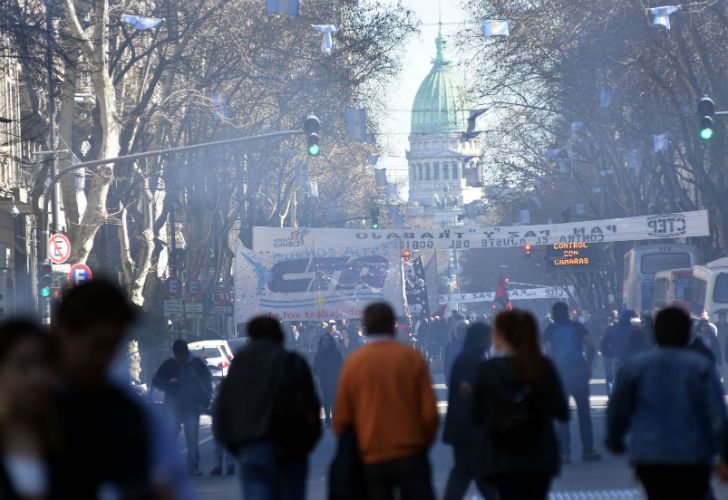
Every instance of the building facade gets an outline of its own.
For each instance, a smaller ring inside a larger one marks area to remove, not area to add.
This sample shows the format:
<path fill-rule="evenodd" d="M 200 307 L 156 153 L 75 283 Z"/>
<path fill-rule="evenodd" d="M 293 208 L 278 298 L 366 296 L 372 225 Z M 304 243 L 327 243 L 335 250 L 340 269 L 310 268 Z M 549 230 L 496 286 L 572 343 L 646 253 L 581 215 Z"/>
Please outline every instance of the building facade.
<path fill-rule="evenodd" d="M 481 145 L 477 136 L 466 134 L 471 107 L 467 98 L 464 85 L 445 56 L 445 41 L 440 32 L 436 40 L 436 53 L 431 70 L 418 89 L 412 108 L 411 129 L 409 138 L 410 148 L 407 153 L 409 185 L 409 216 L 420 224 L 446 225 L 457 221 L 457 216 L 463 212 L 463 206 L 483 199 L 483 174 L 480 160 Z"/>

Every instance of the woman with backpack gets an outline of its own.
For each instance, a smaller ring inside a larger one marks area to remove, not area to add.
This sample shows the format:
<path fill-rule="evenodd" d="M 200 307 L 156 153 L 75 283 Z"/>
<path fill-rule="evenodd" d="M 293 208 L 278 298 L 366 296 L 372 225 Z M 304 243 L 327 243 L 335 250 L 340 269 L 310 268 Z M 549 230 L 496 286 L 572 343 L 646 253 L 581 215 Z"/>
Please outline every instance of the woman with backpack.
<path fill-rule="evenodd" d="M 543 354 L 539 345 L 536 319 L 528 312 L 515 310 L 500 313 L 495 319 L 493 340 L 495 357 L 482 363 L 477 371 L 473 402 L 473 420 L 485 427 L 481 469 L 481 475 L 496 484 L 500 500 L 546 500 L 552 480 L 560 471 L 560 455 L 553 420 L 565 422 L 568 418 L 568 403 L 558 374 L 553 364 Z"/>

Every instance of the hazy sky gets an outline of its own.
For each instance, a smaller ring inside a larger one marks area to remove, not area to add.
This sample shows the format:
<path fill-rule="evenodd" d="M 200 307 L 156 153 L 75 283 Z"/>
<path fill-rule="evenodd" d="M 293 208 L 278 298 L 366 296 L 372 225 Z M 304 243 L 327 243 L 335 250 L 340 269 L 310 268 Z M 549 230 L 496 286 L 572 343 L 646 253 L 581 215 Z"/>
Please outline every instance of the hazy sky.
<path fill-rule="evenodd" d="M 391 86 L 387 100 L 388 116 L 382 120 L 381 131 L 385 134 L 378 139 L 384 153 L 389 152 L 391 156 L 381 158 L 378 166 L 386 166 L 391 170 L 406 170 L 405 150 L 408 146 L 407 135 L 410 129 L 410 118 L 411 108 L 417 89 L 431 68 L 431 62 L 435 55 L 435 38 L 437 34 L 438 11 L 441 4 L 443 27 L 443 33 L 449 42 L 449 36 L 465 26 L 456 24 L 465 22 L 465 14 L 460 5 L 460 0 L 403 0 L 403 4 L 412 10 L 422 24 L 420 34 L 414 36 L 406 48 L 402 71 L 399 77 Z M 448 59 L 457 62 L 458 58 L 451 41 L 447 53 Z"/>

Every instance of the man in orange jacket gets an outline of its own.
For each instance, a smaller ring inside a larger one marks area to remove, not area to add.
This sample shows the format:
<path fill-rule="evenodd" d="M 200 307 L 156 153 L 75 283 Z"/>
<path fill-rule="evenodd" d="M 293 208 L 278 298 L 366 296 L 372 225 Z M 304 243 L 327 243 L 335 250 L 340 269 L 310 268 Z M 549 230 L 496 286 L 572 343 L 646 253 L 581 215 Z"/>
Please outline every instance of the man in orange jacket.
<path fill-rule="evenodd" d="M 438 426 L 438 416 L 435 397 L 427 364 L 419 353 L 395 340 L 395 313 L 387 303 L 373 303 L 364 310 L 363 323 L 368 339 L 366 345 L 351 355 L 344 365 L 340 377 L 335 407 L 333 426 L 336 434 L 341 436 L 349 426 L 355 429 L 364 470 L 365 495 L 368 500 L 393 499 L 395 491 L 399 491 L 402 499 L 430 500 L 434 498 L 428 450 L 435 438 Z"/>

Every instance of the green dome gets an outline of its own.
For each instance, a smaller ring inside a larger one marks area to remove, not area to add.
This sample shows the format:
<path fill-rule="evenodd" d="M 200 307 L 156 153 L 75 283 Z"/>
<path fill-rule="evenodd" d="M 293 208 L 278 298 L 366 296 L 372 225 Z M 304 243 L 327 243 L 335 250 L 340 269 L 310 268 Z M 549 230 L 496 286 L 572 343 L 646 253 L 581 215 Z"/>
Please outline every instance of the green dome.
<path fill-rule="evenodd" d="M 452 70 L 450 63 L 444 56 L 445 42 L 440 32 L 436 40 L 437 53 L 431 70 L 418 89 L 412 108 L 411 127 L 411 134 L 461 133 L 467 129 L 468 103 L 464 93 L 464 86 L 462 82 Z"/>

